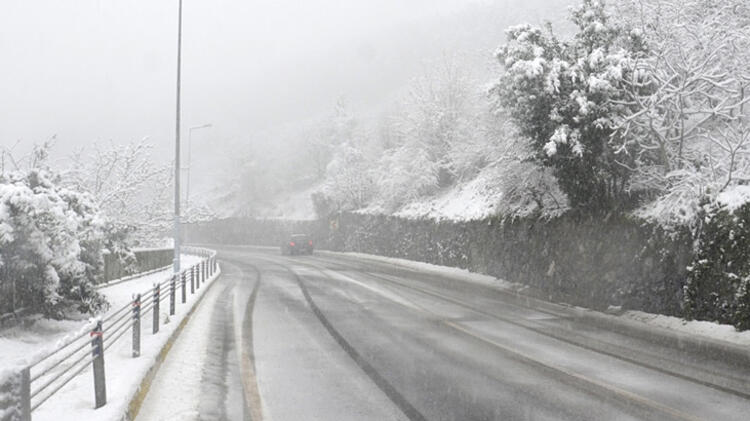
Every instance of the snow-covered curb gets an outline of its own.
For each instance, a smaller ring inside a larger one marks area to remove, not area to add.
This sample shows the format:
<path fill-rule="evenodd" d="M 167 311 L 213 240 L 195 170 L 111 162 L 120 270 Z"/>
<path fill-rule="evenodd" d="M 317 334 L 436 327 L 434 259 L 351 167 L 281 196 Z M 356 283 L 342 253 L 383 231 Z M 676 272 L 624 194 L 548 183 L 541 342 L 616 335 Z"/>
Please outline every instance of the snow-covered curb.
<path fill-rule="evenodd" d="M 731 325 L 727 325 L 704 321 L 687 321 L 677 317 L 654 314 L 638 311 L 626 311 L 619 317 L 641 323 L 687 334 L 704 336 L 738 345 L 745 347 L 750 347 L 750 331 L 739 332 Z"/>
<path fill-rule="evenodd" d="M 681 349 L 691 348 L 695 352 L 711 354 L 714 358 L 718 355 L 750 365 L 750 331 L 741 332 L 735 331 L 734 326 L 702 321 L 686 321 L 680 318 L 636 311 L 627 311 L 619 315 L 607 314 L 589 309 L 554 303 L 542 300 L 522 294 L 527 286 L 458 268 L 443 266 L 397 258 L 393 258 L 362 253 L 319 251 L 321 255 L 336 256 L 347 256 L 390 264 L 453 278 L 494 288 L 524 302 L 532 301 L 540 307 L 567 313 L 605 327 L 650 340 L 655 340 L 665 344 L 670 343 Z"/>
<path fill-rule="evenodd" d="M 94 393 L 90 370 L 86 371 L 53 396 L 33 413 L 33 420 L 86 420 L 91 419 L 116 421 L 127 419 L 132 407 L 132 403 L 143 391 L 143 381 L 153 374 L 168 350 L 169 346 L 187 321 L 190 314 L 220 273 L 220 268 L 192 295 L 188 291 L 186 304 L 180 304 L 179 293 L 174 316 L 168 316 L 168 301 L 164 302 L 160 310 L 160 331 L 156 334 L 151 333 L 151 313 L 144 316 L 141 327 L 141 355 L 134 359 L 131 354 L 131 342 L 127 336 L 115 344 L 104 353 L 107 393 L 107 404 L 101 408 L 94 410 Z M 107 288 L 116 302 L 131 297 L 127 290 L 140 291 L 144 285 L 152 282 L 154 277 L 161 274 L 152 274 L 125 284 L 121 284 Z M 141 285 L 131 289 L 131 285 Z"/>

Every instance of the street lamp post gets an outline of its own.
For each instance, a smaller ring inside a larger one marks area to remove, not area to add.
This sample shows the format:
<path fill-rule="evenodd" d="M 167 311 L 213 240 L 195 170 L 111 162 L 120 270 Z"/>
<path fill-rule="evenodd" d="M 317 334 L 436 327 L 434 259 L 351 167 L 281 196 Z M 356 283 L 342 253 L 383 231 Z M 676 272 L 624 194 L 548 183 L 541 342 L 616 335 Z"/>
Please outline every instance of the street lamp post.
<path fill-rule="evenodd" d="M 181 43 L 182 21 L 182 0 L 178 0 L 178 33 L 176 87 L 176 129 L 175 152 L 175 193 L 174 201 L 174 249 L 173 272 L 178 275 L 180 271 L 180 233 L 181 229 L 180 224 L 180 99 L 181 77 Z"/>
<path fill-rule="evenodd" d="M 212 127 L 212 123 L 210 123 L 199 126 L 191 127 L 189 128 L 188 145 L 188 161 L 186 169 L 187 169 L 187 178 L 185 199 L 186 199 L 185 205 L 186 209 L 189 209 L 190 190 L 191 170 L 191 146 L 192 142 L 191 139 L 192 131 L 195 130 Z"/>

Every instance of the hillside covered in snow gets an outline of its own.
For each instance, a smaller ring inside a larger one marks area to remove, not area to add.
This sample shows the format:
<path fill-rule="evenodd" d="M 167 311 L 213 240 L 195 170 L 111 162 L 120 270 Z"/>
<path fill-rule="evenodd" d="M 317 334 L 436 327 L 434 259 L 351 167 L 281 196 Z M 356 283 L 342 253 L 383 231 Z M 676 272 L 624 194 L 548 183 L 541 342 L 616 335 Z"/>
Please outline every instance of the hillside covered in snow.
<path fill-rule="evenodd" d="M 548 26 L 523 23 L 523 17 L 498 15 L 498 4 L 479 6 L 453 17 L 458 28 L 467 28 L 471 22 L 485 24 L 473 28 L 477 41 L 462 32 L 462 46 L 471 45 L 473 53 L 444 54 L 440 59 L 425 62 L 425 69 L 378 107 L 362 110 L 342 99 L 327 116 L 259 135 L 280 139 L 269 146 L 249 147 L 252 158 L 244 164 L 225 203 L 229 214 L 259 217 L 309 219 L 343 211 L 421 218 L 469 220 L 489 217 L 554 217 L 571 210 L 586 214 L 624 212 L 667 227 L 694 226 L 704 205 L 725 198 L 739 199 L 750 174 L 747 111 L 750 12 L 743 2 L 733 1 L 714 8 L 701 1 L 648 0 L 636 6 L 628 1 L 606 4 L 587 0 L 570 10 L 567 18 Z M 496 27 L 477 17 L 482 9 L 498 21 Z M 489 43 L 494 43 L 495 55 L 489 54 Z"/>

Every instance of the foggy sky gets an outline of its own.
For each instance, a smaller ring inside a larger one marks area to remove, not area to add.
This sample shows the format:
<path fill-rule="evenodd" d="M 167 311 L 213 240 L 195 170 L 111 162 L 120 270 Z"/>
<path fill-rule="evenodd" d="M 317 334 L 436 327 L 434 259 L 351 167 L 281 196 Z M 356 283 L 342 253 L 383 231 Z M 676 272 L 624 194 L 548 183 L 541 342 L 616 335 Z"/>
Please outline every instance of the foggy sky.
<path fill-rule="evenodd" d="M 378 104 L 418 73 L 425 60 L 457 50 L 464 55 L 473 37 L 481 37 L 477 51 L 491 59 L 490 47 L 501 44 L 504 26 L 493 27 L 491 16 L 484 16 L 481 7 L 494 2 L 497 11 L 511 3 L 521 8 L 529 2 L 477 0 L 264 0 L 184 0 L 183 41 L 183 130 L 186 138 L 188 127 L 212 122 L 214 127 L 194 133 L 194 156 L 203 156 L 224 145 L 240 142 L 254 131 L 325 114 L 341 96 L 362 109 Z M 95 141 L 129 142 L 149 135 L 159 157 L 169 161 L 174 142 L 177 0 L 5 0 L 0 5 L 0 145 L 8 147 L 20 140 L 18 150 L 25 151 L 33 144 L 57 134 L 56 153 L 64 154 Z M 472 33 L 474 24 L 457 19 L 462 13 L 483 20 L 481 35 Z M 548 11 L 532 9 L 524 11 L 533 18 L 547 17 Z"/>

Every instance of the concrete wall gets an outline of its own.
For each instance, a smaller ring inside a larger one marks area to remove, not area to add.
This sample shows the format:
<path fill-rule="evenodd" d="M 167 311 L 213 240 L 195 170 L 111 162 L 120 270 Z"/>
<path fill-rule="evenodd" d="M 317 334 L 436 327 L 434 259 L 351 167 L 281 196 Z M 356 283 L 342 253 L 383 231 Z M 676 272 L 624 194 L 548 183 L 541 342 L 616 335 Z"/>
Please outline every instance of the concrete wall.
<path fill-rule="evenodd" d="M 325 244 L 327 221 L 295 221 L 271 219 L 227 218 L 206 223 L 196 224 L 183 224 L 183 233 L 186 243 L 215 243 L 241 245 L 246 244 L 277 247 L 283 242 L 289 240 L 290 234 L 308 234 L 318 241 L 320 246 Z"/>
<path fill-rule="evenodd" d="M 172 264 L 174 256 L 174 250 L 171 248 L 164 248 L 160 249 L 137 249 L 133 250 L 137 261 L 135 273 L 148 271 Z M 104 257 L 105 264 L 102 282 L 106 282 L 129 275 L 122 266 L 119 260 L 110 254 L 105 254 Z"/>

